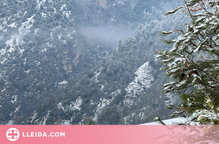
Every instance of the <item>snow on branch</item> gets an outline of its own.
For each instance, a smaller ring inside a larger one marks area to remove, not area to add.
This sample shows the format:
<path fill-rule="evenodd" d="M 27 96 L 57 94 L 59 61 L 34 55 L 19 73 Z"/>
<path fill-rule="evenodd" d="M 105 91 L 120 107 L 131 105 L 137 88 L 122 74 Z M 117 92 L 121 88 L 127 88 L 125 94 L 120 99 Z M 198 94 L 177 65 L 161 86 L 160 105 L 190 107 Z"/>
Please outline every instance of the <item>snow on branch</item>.
<path fill-rule="evenodd" d="M 165 12 L 165 15 L 168 15 L 173 14 L 177 11 L 182 8 L 185 8 L 183 6 L 179 6 L 179 7 L 171 11 L 169 11 Z"/>

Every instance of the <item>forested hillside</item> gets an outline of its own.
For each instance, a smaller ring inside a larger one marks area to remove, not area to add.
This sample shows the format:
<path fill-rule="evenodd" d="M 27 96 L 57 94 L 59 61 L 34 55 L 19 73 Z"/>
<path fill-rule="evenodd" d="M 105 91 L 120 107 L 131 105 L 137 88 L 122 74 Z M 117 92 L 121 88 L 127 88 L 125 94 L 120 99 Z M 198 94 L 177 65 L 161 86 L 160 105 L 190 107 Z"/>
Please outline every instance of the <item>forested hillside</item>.
<path fill-rule="evenodd" d="M 140 25 L 134 35 L 122 41 L 120 40 L 117 48 L 113 50 L 112 54 L 103 58 L 100 63 L 87 72 L 83 77 L 76 81 L 69 83 L 63 93 L 58 94 L 64 97 L 56 102 L 52 101 L 47 101 L 42 105 L 46 107 L 47 111 L 44 111 L 44 115 L 38 115 L 41 114 L 42 109 L 38 109 L 35 114 L 35 117 L 29 121 L 38 123 L 40 119 L 42 122 L 49 115 L 53 115 L 53 117 L 48 117 L 47 124 L 52 124 L 57 122 L 57 117 L 68 123 L 74 124 L 83 123 L 83 120 L 90 117 L 99 124 L 138 124 L 143 122 L 152 121 L 157 114 L 164 118 L 168 118 L 170 113 L 166 109 L 166 104 L 176 104 L 177 98 L 173 94 L 163 95 L 161 90 L 162 84 L 168 81 L 163 73 L 159 69 L 160 66 L 154 55 L 156 50 L 161 49 L 169 49 L 170 47 L 162 42 L 163 38 L 159 35 L 158 31 L 164 28 L 169 28 L 169 25 L 176 29 L 181 25 L 176 24 L 175 20 L 182 23 L 186 20 L 182 16 L 177 17 L 171 17 L 164 19 L 161 21 L 156 20 L 144 25 Z M 169 37 L 169 39 L 178 36 L 176 34 Z"/>
<path fill-rule="evenodd" d="M 164 74 L 159 69 L 159 63 L 155 58 L 155 51 L 159 49 L 168 49 L 172 46 L 168 46 L 163 43 L 163 38 L 159 36 L 158 31 L 179 28 L 186 20 L 183 16 L 167 17 L 163 16 L 164 11 L 176 6 L 181 3 L 178 1 L 167 1 L 137 0 L 133 1 L 129 0 L 117 0 L 109 1 L 105 0 L 73 1 L 42 0 L 32 1 L 19 0 L 15 1 L 2 0 L 0 3 L 1 10 L 0 23 L 0 70 L 0 121 L 3 125 L 9 122 L 16 124 L 82 124 L 84 119 L 94 120 L 99 124 L 135 124 L 152 120 L 156 113 L 163 114 L 163 117 L 168 117 L 168 113 L 164 108 L 167 103 L 175 103 L 174 95 L 163 95 L 161 91 L 161 85 L 168 80 L 164 78 Z M 171 37 L 177 36 L 177 32 L 176 34 Z"/>

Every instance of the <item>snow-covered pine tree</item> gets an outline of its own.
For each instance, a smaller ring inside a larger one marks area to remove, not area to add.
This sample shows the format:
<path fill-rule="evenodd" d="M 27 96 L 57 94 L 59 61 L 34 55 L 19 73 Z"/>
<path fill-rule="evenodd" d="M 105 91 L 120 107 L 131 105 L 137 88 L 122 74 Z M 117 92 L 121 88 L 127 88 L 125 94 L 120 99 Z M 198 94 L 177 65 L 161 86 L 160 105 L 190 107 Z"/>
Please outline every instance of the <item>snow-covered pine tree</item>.
<path fill-rule="evenodd" d="M 184 0 L 185 3 L 186 4 L 166 13 L 167 15 L 176 13 L 178 11 L 188 15 L 191 19 L 191 23 L 186 25 L 186 30 L 182 30 L 182 29 L 170 31 L 166 31 L 160 32 L 165 35 L 170 34 L 174 32 L 180 32 L 180 36 L 174 40 L 167 40 L 166 43 L 174 43 L 172 49 L 168 51 L 158 51 L 157 56 L 160 60 L 162 64 L 162 68 L 161 69 L 165 71 L 167 76 L 171 77 L 173 81 L 164 85 L 163 90 L 166 93 L 175 91 L 176 93 L 180 95 L 182 99 L 182 103 L 173 114 L 173 116 L 184 114 L 188 114 L 188 118 L 189 122 L 193 121 L 197 121 L 201 124 L 219 124 L 219 53 L 219 0 Z"/>

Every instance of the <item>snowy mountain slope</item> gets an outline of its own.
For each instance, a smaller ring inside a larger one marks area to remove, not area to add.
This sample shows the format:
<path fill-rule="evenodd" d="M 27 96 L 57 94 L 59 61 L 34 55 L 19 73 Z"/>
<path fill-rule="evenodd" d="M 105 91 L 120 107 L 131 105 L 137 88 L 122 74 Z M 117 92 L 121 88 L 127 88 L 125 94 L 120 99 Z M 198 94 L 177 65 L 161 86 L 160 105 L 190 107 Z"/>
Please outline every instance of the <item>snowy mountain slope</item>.
<path fill-rule="evenodd" d="M 57 88 L 61 88 L 72 78 L 77 79 L 81 72 L 89 68 L 105 55 L 106 55 L 106 50 L 99 45 L 94 43 L 87 46 L 86 40 L 78 33 L 78 25 L 83 23 L 83 11 L 72 1 L 54 1 L 48 0 L 26 1 L 19 0 L 15 1 L 10 1 L 4 0 L 0 2 L 1 12 L 0 23 L 0 64 L 1 62 L 0 71 L 0 84 L 0 104 L 2 108 L 0 111 L 0 121 L 4 122 L 11 119 L 18 119 L 26 117 L 36 109 L 38 104 L 54 93 L 56 93 Z M 94 55 L 93 53 L 97 53 L 97 50 L 102 52 Z M 89 52 L 88 49 L 92 49 Z"/>
<path fill-rule="evenodd" d="M 125 89 L 126 93 L 125 98 L 123 102 L 126 105 L 131 105 L 136 101 L 138 101 L 137 95 L 139 95 L 147 89 L 149 89 L 151 86 L 152 81 L 153 83 L 154 78 L 151 72 L 152 72 L 152 68 L 149 64 L 149 62 L 145 62 L 141 67 L 139 67 L 135 73 L 136 75 L 134 81 L 129 84 Z"/>
<path fill-rule="evenodd" d="M 119 0 L 106 0 L 72 1 L 64 0 L 60 1 L 56 0 L 40 0 L 32 1 L 18 0 L 14 1 L 2 0 L 0 4 L 0 96 L 0 123 L 8 123 L 12 119 L 14 124 L 53 124 L 57 123 L 68 124 L 78 124 L 83 122 L 86 117 L 90 117 L 102 124 L 106 123 L 113 124 L 124 123 L 131 124 L 144 122 L 153 117 L 154 112 L 160 111 L 166 105 L 160 101 L 165 101 L 167 97 L 162 97 L 160 90 L 160 85 L 164 81 L 162 73 L 157 70 L 159 66 L 154 59 L 154 51 L 160 47 L 169 48 L 161 43 L 162 38 L 158 38 L 157 31 L 170 26 L 177 28 L 173 21 L 179 22 L 182 18 L 170 19 L 166 19 L 160 15 L 163 13 L 162 2 L 166 1 L 138 0 L 134 1 L 128 0 L 123 1 Z M 146 26 L 141 25 L 133 36 L 130 36 L 140 23 Z M 109 113 L 114 113 L 113 117 L 108 117 Z M 128 106 L 126 101 L 133 101 Z M 117 48 L 117 40 L 122 39 L 119 43 Z M 164 5 L 169 7 L 169 1 Z M 85 32 L 91 30 L 91 34 Z M 156 21 L 150 23 L 151 19 Z M 178 2 L 173 1 L 174 5 Z"/>
<path fill-rule="evenodd" d="M 46 124 L 63 123 L 67 121 L 70 124 L 82 124 L 84 119 L 90 117 L 98 122 L 98 124 L 138 124 L 151 121 L 156 114 L 160 114 L 162 118 L 168 118 L 169 112 L 165 109 L 166 105 L 166 101 L 173 104 L 178 101 L 176 97 L 168 95 L 168 97 L 162 94 L 161 89 L 161 84 L 167 81 L 163 73 L 158 70 L 159 65 L 154 56 L 154 51 L 157 49 L 162 47 L 168 49 L 169 47 L 161 42 L 163 37 L 158 37 L 158 31 L 161 25 L 166 26 L 170 25 L 174 20 L 167 19 L 164 21 L 155 21 L 144 26 L 140 26 L 136 31 L 135 35 L 131 36 L 125 40 L 119 42 L 117 50 L 113 51 L 112 55 L 106 56 L 101 62 L 79 79 L 76 82 L 67 84 L 66 88 L 62 94 L 64 98 L 55 104 L 45 103 L 43 104 L 45 113 L 41 113 L 42 109 L 37 109 L 33 115 L 37 115 L 33 120 L 29 118 L 28 123 L 38 124 L 42 122 L 49 112 L 53 115 L 46 120 Z M 182 17 L 175 17 L 175 21 L 183 21 Z M 80 99 L 80 105 L 77 104 L 77 99 Z M 75 105 L 79 105 L 78 109 L 75 109 Z"/>

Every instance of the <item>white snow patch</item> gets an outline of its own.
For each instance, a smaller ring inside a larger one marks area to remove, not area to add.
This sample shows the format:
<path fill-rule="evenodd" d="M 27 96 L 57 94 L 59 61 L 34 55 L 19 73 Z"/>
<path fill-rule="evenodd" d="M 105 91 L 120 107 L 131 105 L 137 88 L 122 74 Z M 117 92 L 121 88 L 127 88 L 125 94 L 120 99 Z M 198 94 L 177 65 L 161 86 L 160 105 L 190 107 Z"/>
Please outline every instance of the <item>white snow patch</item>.
<path fill-rule="evenodd" d="M 31 117 L 31 124 L 33 121 L 37 116 L 37 113 L 33 113 L 35 114 Z"/>
<path fill-rule="evenodd" d="M 167 125 L 174 125 L 180 123 L 186 123 L 187 119 L 183 117 L 179 117 L 177 118 L 169 119 L 165 120 L 161 120 Z M 145 123 L 141 125 L 163 125 L 158 121 L 155 122 Z"/>
<path fill-rule="evenodd" d="M 75 102 L 71 101 L 69 105 L 67 105 L 64 107 L 63 108 L 61 101 L 57 106 L 58 108 L 63 110 L 64 112 L 69 111 L 77 110 L 81 110 L 80 106 L 81 106 L 83 101 L 80 95 L 76 100 Z"/>
<path fill-rule="evenodd" d="M 112 98 L 111 101 L 117 96 L 120 94 L 121 94 L 121 89 L 119 89 L 115 91 L 110 94 L 110 96 L 114 97 Z"/>
<path fill-rule="evenodd" d="M 34 34 L 36 34 L 39 30 L 37 27 L 34 31 Z"/>
<path fill-rule="evenodd" d="M 94 115 L 94 120 L 97 120 L 98 116 L 106 106 L 107 106 L 111 103 L 114 98 L 113 95 L 111 99 L 101 98 L 99 104 L 98 103 L 96 111 Z M 110 94 L 116 94 L 114 92 Z"/>
<path fill-rule="evenodd" d="M 5 87 L 1 92 L 3 92 L 7 89 Z"/>
<path fill-rule="evenodd" d="M 11 47 L 10 47 L 8 51 L 10 53 L 16 50 L 14 49 L 16 48 Z"/>
<path fill-rule="evenodd" d="M 40 51 L 43 53 L 47 51 L 47 48 L 45 48 Z"/>
<path fill-rule="evenodd" d="M 70 11 L 66 11 L 68 12 L 64 12 L 64 16 L 65 14 L 68 19 L 71 13 Z"/>
<path fill-rule="evenodd" d="M 7 62 L 7 58 L 3 57 L 3 59 L 0 63 L 3 64 L 6 60 Z"/>
<path fill-rule="evenodd" d="M 9 122 L 5 125 L 13 125 L 13 120 L 9 120 Z"/>
<path fill-rule="evenodd" d="M 7 26 L 12 27 L 16 28 L 17 24 L 15 23 L 11 23 L 11 24 Z"/>
<path fill-rule="evenodd" d="M 29 12 L 25 11 L 23 15 L 24 16 Z"/>
<path fill-rule="evenodd" d="M 30 70 L 29 68 L 27 71 L 23 71 L 27 74 L 29 74 Z"/>
<path fill-rule="evenodd" d="M 46 18 L 46 13 L 43 13 L 42 11 L 41 16 L 44 18 Z"/>
<path fill-rule="evenodd" d="M 101 71 L 97 72 L 95 72 L 94 79 L 95 83 L 98 83 L 99 82 L 98 79 L 99 74 L 100 76 Z"/>
<path fill-rule="evenodd" d="M 92 99 L 91 101 L 90 99 L 90 104 L 93 105 L 95 104 Z"/>
<path fill-rule="evenodd" d="M 191 121 L 191 117 L 177 117 L 179 118 L 175 118 L 163 120 L 161 121 L 164 122 L 165 125 L 177 125 L 181 124 L 190 125 L 200 125 L 200 124 L 199 122 Z M 140 125 L 162 125 L 159 121 L 154 121 L 156 122 L 145 123 Z"/>
<path fill-rule="evenodd" d="M 18 112 L 21 106 L 20 104 L 18 107 L 17 106 L 15 110 L 14 113 Z"/>
<path fill-rule="evenodd" d="M 128 1 L 126 0 L 117 0 L 117 2 L 116 0 L 117 4 L 122 5 L 126 2 Z"/>
<path fill-rule="evenodd" d="M 46 2 L 46 0 L 43 0 L 39 2 L 39 0 L 37 0 L 37 5 L 36 9 L 38 9 L 39 10 L 42 4 Z"/>
<path fill-rule="evenodd" d="M 58 84 L 60 85 L 64 85 L 68 83 L 65 79 L 64 81 L 59 82 Z"/>
<path fill-rule="evenodd" d="M 20 48 L 19 49 L 19 53 L 22 55 L 25 50 Z"/>
<path fill-rule="evenodd" d="M 6 45 L 12 47 L 15 45 L 18 46 L 23 44 L 24 43 L 23 41 L 23 37 L 31 31 L 29 29 L 31 28 L 34 21 L 33 18 L 35 16 L 31 16 L 33 17 L 27 18 L 27 21 L 23 22 L 21 26 L 18 30 L 18 34 L 12 35 L 10 39 L 6 41 Z"/>
<path fill-rule="evenodd" d="M 60 9 L 63 10 L 66 6 L 66 4 L 63 4 Z"/>
<path fill-rule="evenodd" d="M 80 106 L 81 106 L 83 101 L 81 97 L 79 96 L 74 103 L 73 103 L 69 106 L 72 107 L 71 110 L 80 110 L 81 109 Z"/>
<path fill-rule="evenodd" d="M 61 102 L 59 102 L 57 106 L 58 108 L 63 110 L 64 112 L 64 107 L 63 107 Z"/>
<path fill-rule="evenodd" d="M 37 62 L 36 60 L 36 64 L 39 66 L 41 62 Z"/>
<path fill-rule="evenodd" d="M 62 35 L 63 34 L 59 34 L 58 37 L 59 41 L 61 39 Z"/>
<path fill-rule="evenodd" d="M 103 90 L 105 86 L 102 84 L 99 85 L 101 86 L 100 90 Z"/>
<path fill-rule="evenodd" d="M 57 86 L 60 88 L 65 88 L 68 83 L 68 81 L 64 80 L 58 83 L 56 83 L 56 87 Z"/>
<path fill-rule="evenodd" d="M 48 111 L 48 112 L 44 118 L 43 122 L 39 124 L 42 125 L 46 125 L 46 122 L 49 117 L 50 113 L 50 111 Z"/>
<path fill-rule="evenodd" d="M 135 71 L 136 76 L 133 82 L 130 83 L 125 89 L 127 93 L 125 97 L 124 104 L 131 105 L 135 102 L 133 101 L 136 100 L 137 96 L 138 95 L 145 91 L 145 90 L 150 88 L 151 86 L 151 84 L 154 79 L 153 75 L 151 74 L 152 72 L 152 68 L 149 64 L 149 62 L 145 62 L 141 67 L 140 66 L 136 72 Z"/>
<path fill-rule="evenodd" d="M 70 125 L 70 120 L 62 120 L 61 125 Z"/>
<path fill-rule="evenodd" d="M 53 7 L 54 11 L 54 14 L 57 13 L 57 12 L 56 8 Z"/>
<path fill-rule="evenodd" d="M 14 104 L 17 100 L 18 95 L 13 95 L 12 98 L 14 100 L 10 100 L 12 101 L 10 102 Z"/>

